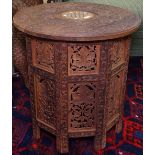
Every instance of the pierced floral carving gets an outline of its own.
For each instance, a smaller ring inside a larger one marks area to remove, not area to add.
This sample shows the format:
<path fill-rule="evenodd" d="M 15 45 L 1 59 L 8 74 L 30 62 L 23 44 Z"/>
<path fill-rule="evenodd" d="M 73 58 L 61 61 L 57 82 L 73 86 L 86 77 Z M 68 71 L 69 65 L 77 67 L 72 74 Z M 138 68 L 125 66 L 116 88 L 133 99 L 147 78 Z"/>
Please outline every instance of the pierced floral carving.
<path fill-rule="evenodd" d="M 32 40 L 32 45 L 33 65 L 39 68 L 49 72 L 52 73 L 54 73 L 54 45 L 50 42 L 46 41 Z"/>
<path fill-rule="evenodd" d="M 99 66 L 100 52 L 100 45 L 88 45 L 90 46 L 84 45 L 70 45 L 72 46 L 68 46 L 68 74 L 71 75 L 79 75 L 94 74 L 98 74 L 99 70 Z"/>
<path fill-rule="evenodd" d="M 39 120 L 44 122 L 53 127 L 57 126 L 56 125 L 56 112 L 55 95 L 54 96 L 55 87 L 54 82 L 52 80 L 45 78 L 40 77 L 42 76 L 36 75 L 35 76 L 35 81 L 36 95 L 34 95 L 38 97 L 36 97 L 36 101 L 37 107 L 36 105 L 37 111 L 37 117 Z"/>
<path fill-rule="evenodd" d="M 69 126 L 71 129 L 76 128 L 94 128 L 95 126 L 95 119 L 96 101 L 96 89 L 97 89 L 95 84 L 93 83 L 87 83 L 85 84 L 69 84 Z"/>

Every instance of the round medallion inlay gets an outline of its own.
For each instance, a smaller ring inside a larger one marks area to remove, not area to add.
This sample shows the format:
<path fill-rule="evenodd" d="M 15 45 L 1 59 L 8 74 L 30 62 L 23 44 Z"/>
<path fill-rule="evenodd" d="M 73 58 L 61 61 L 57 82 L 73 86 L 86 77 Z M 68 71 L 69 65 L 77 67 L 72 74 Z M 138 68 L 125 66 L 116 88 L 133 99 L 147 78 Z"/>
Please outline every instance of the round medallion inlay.
<path fill-rule="evenodd" d="M 63 18 L 78 20 L 81 20 L 93 18 L 95 14 L 90 12 L 82 11 L 68 11 L 61 13 L 61 14 Z"/>

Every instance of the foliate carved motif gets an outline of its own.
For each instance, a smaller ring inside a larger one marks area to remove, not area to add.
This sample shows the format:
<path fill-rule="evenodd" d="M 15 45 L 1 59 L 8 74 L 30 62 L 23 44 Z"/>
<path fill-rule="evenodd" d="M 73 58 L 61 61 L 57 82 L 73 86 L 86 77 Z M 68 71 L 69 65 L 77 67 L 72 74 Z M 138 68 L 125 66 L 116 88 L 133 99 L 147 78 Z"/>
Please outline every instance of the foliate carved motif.
<path fill-rule="evenodd" d="M 52 127 L 55 127 L 56 125 L 56 112 L 55 95 L 55 86 L 53 81 L 49 79 L 41 77 L 42 76 L 36 75 L 35 76 L 35 84 L 36 92 L 35 97 L 36 95 L 36 101 L 37 107 L 36 105 L 37 111 L 37 119 L 44 122 Z"/>
<path fill-rule="evenodd" d="M 34 66 L 49 72 L 52 73 L 54 73 L 54 46 L 51 42 L 45 41 L 36 40 L 32 40 L 31 45 L 32 43 L 32 52 L 33 64 Z"/>
<path fill-rule="evenodd" d="M 112 70 L 118 67 L 124 63 L 126 62 L 127 52 L 125 38 L 124 40 L 120 39 L 119 40 L 115 40 L 112 46 L 110 51 L 112 52 L 111 56 L 111 60 Z"/>
<path fill-rule="evenodd" d="M 95 116 L 96 106 L 97 94 L 96 89 L 96 84 L 91 82 L 91 83 L 73 84 L 69 84 L 69 128 L 74 129 L 80 128 L 78 129 L 87 128 L 95 128 Z"/>
<path fill-rule="evenodd" d="M 94 74 L 98 74 L 99 70 L 100 52 L 100 45 L 72 45 L 68 46 L 68 74 L 71 75 L 81 75 Z"/>

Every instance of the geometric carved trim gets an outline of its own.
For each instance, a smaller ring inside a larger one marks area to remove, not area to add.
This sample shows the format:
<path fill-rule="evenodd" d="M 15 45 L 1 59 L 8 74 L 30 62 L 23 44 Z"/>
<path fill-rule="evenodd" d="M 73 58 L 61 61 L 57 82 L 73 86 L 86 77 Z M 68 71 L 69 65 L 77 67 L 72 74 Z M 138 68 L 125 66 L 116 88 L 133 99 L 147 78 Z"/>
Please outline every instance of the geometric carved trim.
<path fill-rule="evenodd" d="M 32 62 L 34 66 L 41 69 L 51 73 L 54 73 L 54 45 L 50 43 L 52 42 L 43 41 L 35 40 L 34 39 L 31 41 L 32 49 L 32 60 L 33 58 Z"/>
<path fill-rule="evenodd" d="M 100 55 L 100 45 L 69 45 L 68 48 L 68 74 L 69 76 L 74 75 L 82 75 L 97 74 L 99 73 L 99 69 Z"/>
<path fill-rule="evenodd" d="M 47 124 L 49 126 L 53 128 L 57 127 L 56 126 L 56 112 L 55 95 L 55 86 L 54 82 L 50 79 L 45 78 L 40 76 L 41 75 L 35 75 L 35 85 L 34 83 L 35 89 L 35 95 L 36 109 L 36 113 L 38 121 L 45 122 L 45 126 Z"/>
<path fill-rule="evenodd" d="M 115 40 L 113 43 L 112 47 L 111 48 L 111 53 L 112 51 L 111 58 L 112 70 L 118 67 L 126 62 L 127 52 L 126 50 L 129 48 L 126 47 L 126 43 L 125 42 L 126 40 Z"/>
<path fill-rule="evenodd" d="M 96 118 L 95 114 L 96 112 L 96 107 L 97 97 L 97 83 L 93 82 L 85 83 L 73 83 L 68 85 L 69 97 L 69 103 L 68 107 L 69 109 L 69 113 L 68 124 L 69 130 L 80 129 L 78 130 L 82 129 L 95 128 Z"/>

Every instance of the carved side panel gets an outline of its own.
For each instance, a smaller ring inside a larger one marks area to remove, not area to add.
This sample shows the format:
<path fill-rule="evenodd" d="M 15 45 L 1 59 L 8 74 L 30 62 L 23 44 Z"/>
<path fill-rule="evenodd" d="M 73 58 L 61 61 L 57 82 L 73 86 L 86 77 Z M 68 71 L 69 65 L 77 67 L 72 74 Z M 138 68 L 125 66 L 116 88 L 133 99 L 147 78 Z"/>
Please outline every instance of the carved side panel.
<path fill-rule="evenodd" d="M 33 39 L 31 42 L 32 50 L 32 62 L 34 66 L 41 69 L 51 73 L 54 73 L 54 46 L 51 42 L 38 40 Z"/>
<path fill-rule="evenodd" d="M 110 122 L 116 115 L 117 114 L 118 114 L 120 110 L 119 109 L 122 103 L 122 99 L 124 96 L 124 86 L 125 74 L 125 70 L 123 70 L 119 72 L 111 77 L 110 84 L 109 97 L 107 105 L 107 114 L 108 122 Z"/>
<path fill-rule="evenodd" d="M 31 45 L 31 38 L 27 37 L 26 38 L 26 47 L 27 53 L 28 69 L 29 83 L 30 99 L 31 103 L 32 117 L 32 123 L 33 131 L 33 135 L 35 139 L 39 139 L 40 137 L 40 130 L 38 126 L 38 124 L 36 118 L 36 110 L 35 106 L 34 91 L 34 77 L 33 70 L 31 66 L 32 66 L 32 60 Z"/>
<path fill-rule="evenodd" d="M 55 85 L 53 81 L 49 79 L 45 78 L 35 74 L 35 94 L 36 110 L 37 120 L 44 124 L 54 128 L 56 127 L 56 112 L 55 95 Z"/>
<path fill-rule="evenodd" d="M 123 112 L 123 99 L 124 99 L 127 73 L 127 68 L 129 57 L 129 51 L 131 38 L 128 35 L 127 37 L 116 39 L 108 43 L 110 43 L 109 54 L 110 54 L 109 61 L 108 77 L 106 89 L 106 115 L 107 129 L 111 128 L 114 125 L 120 120 Z"/>
<path fill-rule="evenodd" d="M 125 63 L 126 63 L 127 55 L 128 57 L 127 53 L 127 49 L 128 49 L 126 46 L 126 39 L 119 39 L 114 41 L 112 46 L 111 47 L 110 52 L 111 50 L 111 60 L 112 70 L 116 69 L 116 68 Z"/>
<path fill-rule="evenodd" d="M 89 82 L 91 83 L 77 83 L 69 84 L 68 88 L 69 94 L 69 116 L 68 120 L 69 130 L 74 130 L 74 129 L 78 130 L 82 129 L 95 128 L 96 120 L 96 113 L 97 95 L 97 83 L 93 82 Z"/>
<path fill-rule="evenodd" d="M 100 53 L 100 45 L 75 45 L 73 44 L 68 46 L 68 75 L 81 75 L 94 74 L 98 74 L 99 72 Z"/>

